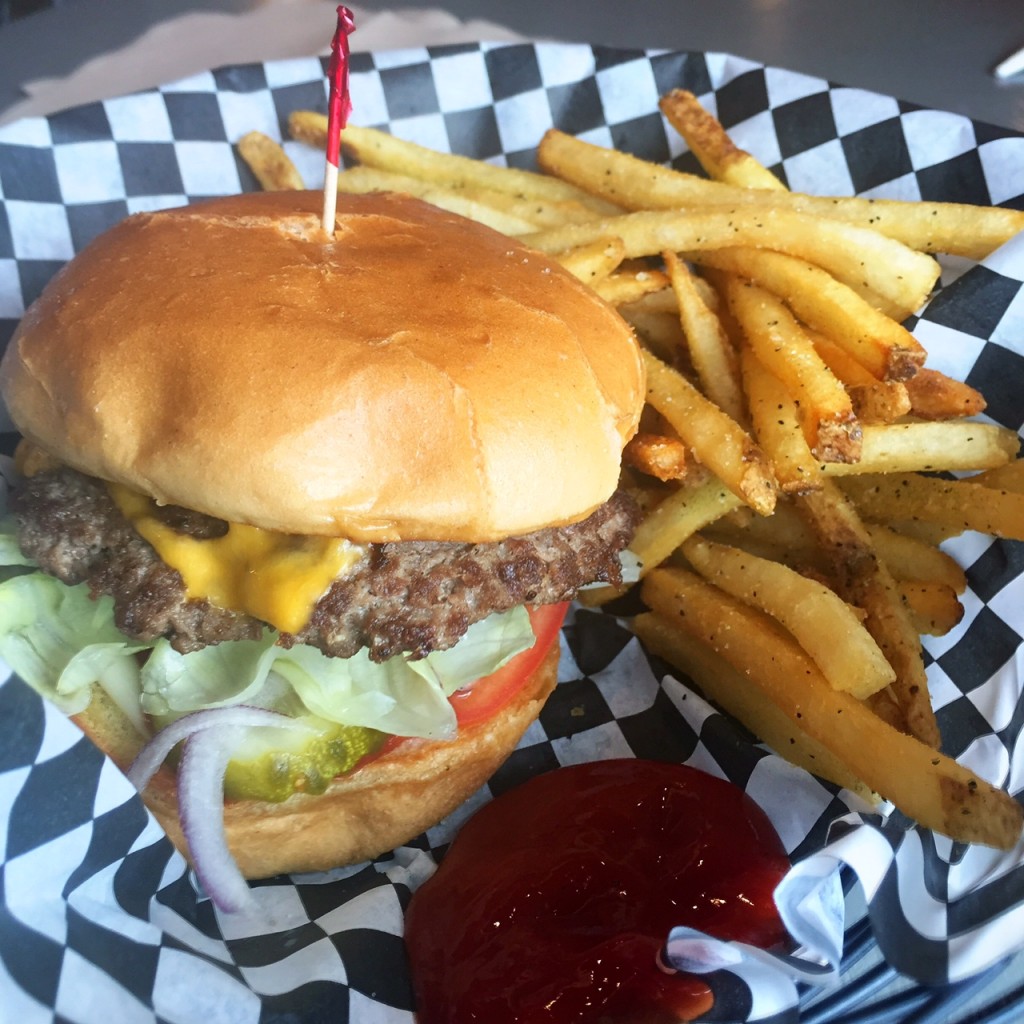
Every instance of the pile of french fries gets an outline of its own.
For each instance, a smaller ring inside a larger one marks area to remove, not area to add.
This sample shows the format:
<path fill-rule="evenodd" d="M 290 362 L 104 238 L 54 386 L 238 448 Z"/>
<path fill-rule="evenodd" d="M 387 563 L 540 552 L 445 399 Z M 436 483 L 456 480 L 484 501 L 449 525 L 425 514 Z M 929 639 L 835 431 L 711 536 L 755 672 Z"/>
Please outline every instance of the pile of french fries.
<path fill-rule="evenodd" d="M 706 694 L 787 759 L 874 802 L 887 799 L 917 823 L 958 840 L 1009 848 L 1021 838 L 1023 809 L 1012 797 L 943 754 L 922 658 L 921 634 L 944 634 L 960 622 L 966 574 L 938 544 L 964 529 L 1024 540 L 1024 473 L 1015 432 L 976 419 L 986 404 L 978 391 L 925 365 L 926 351 L 902 323 L 927 300 L 940 274 L 934 252 L 979 259 L 1024 228 L 1024 213 L 1000 208 L 795 194 L 753 156 L 734 145 L 717 120 L 689 92 L 674 91 L 662 98 L 661 111 L 705 169 L 708 178 L 683 173 L 550 130 L 538 144 L 539 174 L 425 149 L 376 130 L 349 126 L 341 139 L 350 164 L 339 176 L 340 191 L 402 191 L 489 225 L 547 252 L 622 312 L 642 342 L 649 389 L 641 430 L 626 449 L 624 478 L 645 512 L 631 549 L 640 561 L 642 611 L 632 623 L 643 644 L 690 676 Z M 303 183 L 280 145 L 253 132 L 239 147 L 264 189 L 299 188 Z M 296 111 L 288 121 L 292 138 L 323 149 L 328 119 L 313 111 Z M 624 590 L 607 587 L 585 593 L 594 606 L 620 596 Z"/>

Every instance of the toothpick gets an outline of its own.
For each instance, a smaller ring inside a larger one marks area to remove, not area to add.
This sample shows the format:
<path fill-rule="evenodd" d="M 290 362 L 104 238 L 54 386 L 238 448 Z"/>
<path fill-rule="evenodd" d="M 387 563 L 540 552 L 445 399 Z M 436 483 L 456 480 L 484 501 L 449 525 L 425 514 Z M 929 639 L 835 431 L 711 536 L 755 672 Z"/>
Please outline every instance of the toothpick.
<path fill-rule="evenodd" d="M 338 23 L 331 45 L 332 54 L 328 69 L 329 86 L 328 117 L 322 226 L 323 231 L 332 237 L 334 233 L 340 154 L 340 138 L 352 109 L 349 87 L 349 36 L 355 29 L 353 13 L 345 6 L 340 4 L 337 9 Z"/>

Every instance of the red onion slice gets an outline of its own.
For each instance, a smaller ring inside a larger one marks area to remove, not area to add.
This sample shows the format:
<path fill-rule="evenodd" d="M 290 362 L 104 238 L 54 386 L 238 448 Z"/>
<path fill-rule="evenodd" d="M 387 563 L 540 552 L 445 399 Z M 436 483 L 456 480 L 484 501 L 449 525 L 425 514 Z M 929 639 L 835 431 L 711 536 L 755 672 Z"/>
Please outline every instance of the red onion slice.
<path fill-rule="evenodd" d="M 253 902 L 250 888 L 234 861 L 227 844 L 224 820 L 223 780 L 232 750 L 244 736 L 244 727 L 222 726 L 193 733 L 186 743 L 178 771 L 178 796 L 180 821 L 197 876 L 208 896 L 223 912 L 234 913 L 250 908 Z"/>
<path fill-rule="evenodd" d="M 129 768 L 127 776 L 137 789 L 143 790 L 176 744 L 185 741 L 183 755 L 179 766 L 177 791 L 180 819 L 196 874 L 208 896 L 220 910 L 234 913 L 252 906 L 251 890 L 236 864 L 227 845 L 224 822 L 223 781 L 228 762 L 249 728 L 262 727 L 309 731 L 308 726 L 280 713 L 247 706 L 232 706 L 202 710 L 183 716 L 156 734 L 146 745 Z"/>
<path fill-rule="evenodd" d="M 176 744 L 191 737 L 198 732 L 217 727 L 249 727 L 260 726 L 293 729 L 307 729 L 308 727 L 282 714 L 261 708 L 239 705 L 201 710 L 183 716 L 161 730 L 144 746 L 127 771 L 127 777 L 140 792 L 145 788 Z"/>

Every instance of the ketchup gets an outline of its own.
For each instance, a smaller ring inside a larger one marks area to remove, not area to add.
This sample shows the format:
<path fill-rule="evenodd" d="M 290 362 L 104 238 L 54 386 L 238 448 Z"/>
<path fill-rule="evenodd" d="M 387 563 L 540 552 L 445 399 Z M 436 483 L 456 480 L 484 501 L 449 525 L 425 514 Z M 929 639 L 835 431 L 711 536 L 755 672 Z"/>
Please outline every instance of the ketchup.
<path fill-rule="evenodd" d="M 771 895 L 790 865 L 779 840 L 763 812 L 737 787 L 691 768 L 662 762 L 622 759 L 566 767 L 539 776 L 490 802 L 463 827 L 435 875 L 414 894 L 405 923 L 419 1024 L 617 1022 L 657 1023 L 692 1019 L 710 1009 L 713 1001 L 707 985 L 695 976 L 670 972 L 659 965 L 659 954 L 672 926 L 689 925 L 722 939 L 743 941 L 766 948 L 781 946 L 786 936 Z"/>

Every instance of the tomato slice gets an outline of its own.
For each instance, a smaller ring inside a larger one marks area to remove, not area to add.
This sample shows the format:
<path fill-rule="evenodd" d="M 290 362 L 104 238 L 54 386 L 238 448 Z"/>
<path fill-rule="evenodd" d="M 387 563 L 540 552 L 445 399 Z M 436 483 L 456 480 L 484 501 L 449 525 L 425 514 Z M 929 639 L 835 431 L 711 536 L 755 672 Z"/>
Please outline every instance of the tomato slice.
<path fill-rule="evenodd" d="M 527 608 L 536 640 L 534 646 L 518 654 L 499 670 L 454 693 L 450 699 L 460 728 L 471 726 L 491 717 L 508 704 L 546 655 L 552 643 L 556 642 L 568 608 L 568 602 Z"/>
<path fill-rule="evenodd" d="M 532 647 L 519 653 L 499 670 L 454 693 L 449 699 L 455 711 L 458 727 L 463 728 L 477 724 L 494 716 L 511 701 L 543 659 L 552 643 L 557 643 L 560 630 L 569 606 L 568 601 L 557 604 L 526 607 L 537 642 Z M 407 741 L 407 737 L 390 735 L 386 738 L 382 745 L 359 762 L 354 770 L 393 751 Z"/>

